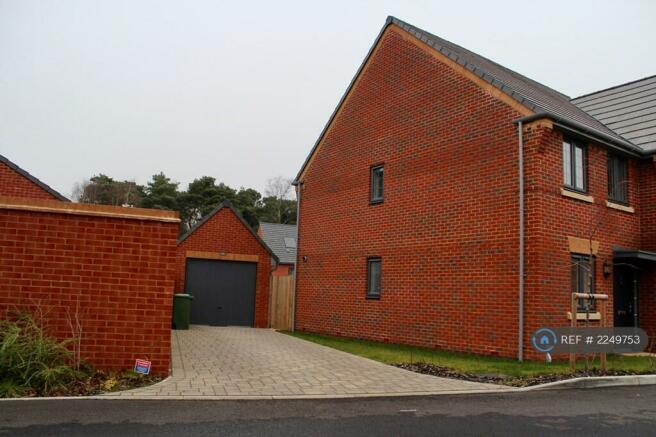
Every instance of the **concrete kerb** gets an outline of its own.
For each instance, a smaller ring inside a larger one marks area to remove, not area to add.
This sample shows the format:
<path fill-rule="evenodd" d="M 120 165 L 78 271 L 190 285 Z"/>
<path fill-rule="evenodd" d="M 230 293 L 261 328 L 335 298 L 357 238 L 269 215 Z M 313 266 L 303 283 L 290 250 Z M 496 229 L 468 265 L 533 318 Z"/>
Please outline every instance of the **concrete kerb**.
<path fill-rule="evenodd" d="M 289 400 L 375 398 L 436 396 L 445 395 L 477 395 L 486 394 L 493 395 L 544 390 L 585 389 L 622 386 L 635 386 L 656 385 L 656 375 L 629 375 L 627 376 L 590 377 L 582 377 L 559 381 L 528 387 L 517 388 L 513 387 L 497 390 L 468 390 L 428 392 L 348 394 L 330 395 L 306 395 L 226 396 L 171 396 L 153 395 L 125 396 L 108 394 L 91 396 L 35 397 L 17 398 L 8 398 L 0 399 L 0 402 L 19 401 L 17 402 L 32 401 L 65 400 L 120 400 L 124 401 L 135 400 L 200 400 L 215 401 L 220 400 L 224 401 L 233 400 Z"/>
<path fill-rule="evenodd" d="M 523 387 L 518 389 L 518 391 L 527 391 L 577 388 L 582 389 L 621 386 L 656 385 L 656 374 L 638 375 L 614 376 L 586 377 L 581 377 L 552 382 L 529 387 Z"/>

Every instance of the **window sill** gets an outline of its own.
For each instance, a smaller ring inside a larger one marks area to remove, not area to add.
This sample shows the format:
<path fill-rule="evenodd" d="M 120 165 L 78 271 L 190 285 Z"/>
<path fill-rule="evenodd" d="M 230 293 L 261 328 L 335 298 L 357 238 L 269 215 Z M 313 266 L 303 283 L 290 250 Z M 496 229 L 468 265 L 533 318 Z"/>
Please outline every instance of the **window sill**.
<path fill-rule="evenodd" d="M 606 206 L 609 208 L 615 209 L 621 211 L 629 213 L 635 213 L 635 212 L 634 208 L 629 206 L 616 203 L 610 201 L 606 201 Z"/>
<path fill-rule="evenodd" d="M 380 295 L 367 295 L 366 298 L 368 300 L 380 300 Z"/>
<path fill-rule="evenodd" d="M 600 312 L 590 312 L 588 320 L 593 321 L 597 321 L 601 320 L 601 316 Z M 585 321 L 586 319 L 586 313 L 582 312 L 577 312 L 576 319 Z M 567 316 L 568 320 L 571 320 L 571 312 L 567 312 Z"/>
<path fill-rule="evenodd" d="M 370 200 L 369 204 L 372 205 L 382 204 L 384 201 L 384 199 L 380 199 L 378 200 Z"/>
<path fill-rule="evenodd" d="M 590 203 L 594 203 L 594 198 L 591 196 L 586 195 L 562 188 L 561 189 L 561 194 L 563 197 L 567 197 L 585 202 Z"/>

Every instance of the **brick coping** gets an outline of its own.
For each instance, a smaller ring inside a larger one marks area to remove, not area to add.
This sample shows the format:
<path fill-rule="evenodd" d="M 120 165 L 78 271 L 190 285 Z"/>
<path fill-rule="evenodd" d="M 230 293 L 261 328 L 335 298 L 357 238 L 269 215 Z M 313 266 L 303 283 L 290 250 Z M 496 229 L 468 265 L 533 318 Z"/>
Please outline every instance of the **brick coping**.
<path fill-rule="evenodd" d="M 17 210 L 47 213 L 53 213 L 77 215 L 92 216 L 98 216 L 114 218 L 180 223 L 179 213 L 175 211 L 124 207 L 107 205 L 87 204 L 67 202 L 52 200 L 0 196 L 0 209 Z"/>

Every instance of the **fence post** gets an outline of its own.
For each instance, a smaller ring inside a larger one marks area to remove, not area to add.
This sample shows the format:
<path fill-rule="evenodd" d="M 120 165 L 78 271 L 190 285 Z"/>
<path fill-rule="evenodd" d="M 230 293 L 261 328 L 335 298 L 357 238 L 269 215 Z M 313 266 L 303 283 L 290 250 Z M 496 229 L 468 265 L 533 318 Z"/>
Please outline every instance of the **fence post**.
<path fill-rule="evenodd" d="M 571 327 L 576 329 L 577 325 L 577 300 L 576 293 L 572 293 L 571 298 L 571 303 L 570 307 L 571 315 Z M 576 356 L 575 352 L 570 352 L 569 356 L 570 366 L 573 371 L 576 371 Z"/>

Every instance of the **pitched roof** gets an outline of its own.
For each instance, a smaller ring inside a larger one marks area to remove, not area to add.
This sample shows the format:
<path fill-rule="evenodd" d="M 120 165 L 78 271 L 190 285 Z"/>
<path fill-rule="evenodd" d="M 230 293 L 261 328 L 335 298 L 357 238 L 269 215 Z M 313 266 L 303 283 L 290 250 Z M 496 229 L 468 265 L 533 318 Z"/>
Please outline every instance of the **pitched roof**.
<path fill-rule="evenodd" d="M 281 263 L 290 264 L 295 263 L 296 259 L 297 226 L 293 225 L 261 222 L 260 227 L 262 238 L 278 257 Z"/>
<path fill-rule="evenodd" d="M 24 177 L 40 187 L 42 189 L 61 201 L 70 202 L 70 200 L 37 178 L 32 175 L 28 172 L 17 165 L 4 156 L 0 154 L 0 161 Z"/>
<path fill-rule="evenodd" d="M 656 75 L 649 77 L 612 87 L 572 99 L 573 103 L 601 122 L 628 141 L 648 152 L 656 152 Z"/>
<path fill-rule="evenodd" d="M 591 115 L 574 104 L 568 96 L 516 72 L 480 55 L 405 22 L 393 16 L 389 16 L 375 41 L 338 104 L 302 166 L 294 182 L 298 182 L 309 162 L 355 82 L 372 54 L 374 49 L 388 26 L 395 25 L 412 35 L 498 89 L 518 102 L 541 118 L 548 117 L 588 134 L 599 138 L 625 150 L 638 154 L 645 151 L 625 139 Z"/>
<path fill-rule="evenodd" d="M 205 216 L 177 240 L 177 244 L 180 244 L 220 211 L 225 208 L 229 209 L 241 222 L 246 228 L 277 262 L 279 261 L 277 256 L 244 219 L 241 214 L 237 211 L 229 200 L 225 200 L 212 211 Z"/>

